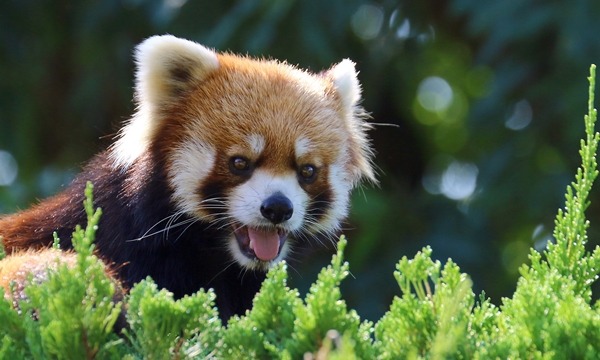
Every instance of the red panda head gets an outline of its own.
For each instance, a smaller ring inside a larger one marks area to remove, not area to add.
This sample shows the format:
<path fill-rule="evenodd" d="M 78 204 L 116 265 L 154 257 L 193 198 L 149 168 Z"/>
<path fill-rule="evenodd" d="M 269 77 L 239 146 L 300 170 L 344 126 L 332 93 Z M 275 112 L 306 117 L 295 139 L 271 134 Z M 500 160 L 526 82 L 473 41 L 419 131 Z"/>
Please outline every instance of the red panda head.
<path fill-rule="evenodd" d="M 285 257 L 290 245 L 289 239 L 304 240 L 320 233 L 328 234 L 339 229 L 341 221 L 347 216 L 350 191 L 364 178 L 375 181 L 371 164 L 372 152 L 366 134 L 367 126 L 363 109 L 358 105 L 361 93 L 353 63 L 346 59 L 321 74 L 312 74 L 282 62 L 251 59 L 230 54 L 216 53 L 196 43 L 171 36 L 157 36 L 145 40 L 137 49 L 136 56 L 138 67 L 136 89 L 138 112 L 124 128 L 111 153 L 116 168 L 126 169 L 151 147 L 162 155 L 175 210 L 224 230 L 228 249 L 239 264 L 248 268 L 264 268 Z"/>

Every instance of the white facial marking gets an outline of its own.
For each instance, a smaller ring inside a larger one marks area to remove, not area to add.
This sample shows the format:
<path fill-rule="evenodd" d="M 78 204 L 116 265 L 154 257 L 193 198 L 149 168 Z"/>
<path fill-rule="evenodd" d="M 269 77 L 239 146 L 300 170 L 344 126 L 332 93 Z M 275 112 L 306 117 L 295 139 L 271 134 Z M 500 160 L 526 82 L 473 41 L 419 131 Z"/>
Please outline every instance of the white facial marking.
<path fill-rule="evenodd" d="M 333 198 L 331 202 L 331 206 L 324 220 L 321 221 L 321 226 L 326 229 L 338 229 L 342 220 L 348 215 L 349 205 L 349 195 L 351 188 L 351 184 L 348 179 L 348 175 L 343 165 L 344 164 L 333 164 L 329 169 L 329 180 Z"/>
<path fill-rule="evenodd" d="M 352 188 L 352 184 L 349 180 L 349 175 L 345 166 L 347 156 L 342 152 L 337 161 L 329 166 L 329 177 L 328 181 L 332 192 L 332 197 L 329 209 L 323 218 L 317 223 L 311 224 L 310 231 L 320 232 L 319 231 L 329 232 L 340 228 L 340 222 L 348 216 L 349 208 L 349 195 Z"/>
<path fill-rule="evenodd" d="M 195 195 L 200 183 L 210 174 L 216 158 L 216 152 L 212 147 L 198 140 L 192 140 L 181 145 L 174 151 L 173 162 L 169 168 L 169 180 L 174 192 L 173 197 L 179 209 L 189 214 L 198 214 L 199 208 L 199 204 Z"/>
<path fill-rule="evenodd" d="M 265 140 L 263 136 L 256 134 L 252 134 L 248 136 L 247 136 L 246 140 L 249 146 L 251 151 L 257 156 L 261 154 L 265 147 Z"/>
<path fill-rule="evenodd" d="M 313 150 L 313 146 L 310 140 L 306 138 L 302 137 L 301 137 L 296 140 L 295 145 L 295 153 L 296 157 L 301 157 L 308 154 L 309 153 Z"/>

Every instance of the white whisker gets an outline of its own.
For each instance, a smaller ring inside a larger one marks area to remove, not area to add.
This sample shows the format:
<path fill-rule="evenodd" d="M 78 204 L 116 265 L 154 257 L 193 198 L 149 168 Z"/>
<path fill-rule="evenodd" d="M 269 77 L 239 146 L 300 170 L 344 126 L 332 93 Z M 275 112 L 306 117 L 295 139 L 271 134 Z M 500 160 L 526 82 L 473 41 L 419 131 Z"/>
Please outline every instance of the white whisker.
<path fill-rule="evenodd" d="M 174 242 L 177 242 L 186 231 L 198 221 L 198 219 L 193 219 L 189 225 L 183 230 L 175 240 Z"/>
<path fill-rule="evenodd" d="M 237 261 L 233 259 L 231 260 L 230 260 L 226 266 L 214 276 L 210 279 L 206 285 L 207 289 L 209 287 L 212 282 L 213 281 L 220 275 L 223 273 L 233 265 L 236 264 Z"/>
<path fill-rule="evenodd" d="M 152 227 L 141 236 L 137 238 L 127 240 L 127 242 L 141 241 L 142 240 L 158 234 L 164 233 L 168 233 L 169 230 L 175 228 L 197 221 L 197 219 L 190 218 L 174 224 L 168 225 L 164 228 L 160 230 L 155 231 L 151 233 L 149 232 L 153 228 L 157 226 L 155 225 Z M 163 221 L 168 218 L 162 219 L 159 223 Z M 171 217 L 175 215 L 170 216 Z"/>

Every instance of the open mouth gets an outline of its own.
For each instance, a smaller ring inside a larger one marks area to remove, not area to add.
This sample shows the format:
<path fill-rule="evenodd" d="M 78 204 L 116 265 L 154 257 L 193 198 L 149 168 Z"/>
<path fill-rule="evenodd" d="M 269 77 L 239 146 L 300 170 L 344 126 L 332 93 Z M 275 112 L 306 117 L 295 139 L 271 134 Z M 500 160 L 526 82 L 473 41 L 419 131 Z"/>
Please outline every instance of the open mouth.
<path fill-rule="evenodd" d="M 241 251 L 246 257 L 253 259 L 257 259 L 265 262 L 274 260 L 279 254 L 288 234 L 288 232 L 282 229 L 276 228 L 253 228 L 245 225 L 243 226 L 235 227 L 234 233 Z"/>

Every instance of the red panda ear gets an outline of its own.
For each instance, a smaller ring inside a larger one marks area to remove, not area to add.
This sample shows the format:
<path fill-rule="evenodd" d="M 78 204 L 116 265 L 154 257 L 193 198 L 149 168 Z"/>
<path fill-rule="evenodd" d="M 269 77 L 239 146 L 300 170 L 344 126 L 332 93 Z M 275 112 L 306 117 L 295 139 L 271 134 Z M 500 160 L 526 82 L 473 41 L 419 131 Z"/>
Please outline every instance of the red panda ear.
<path fill-rule="evenodd" d="M 361 99 L 361 88 L 357 78 L 357 75 L 354 62 L 348 59 L 345 59 L 332 67 L 328 72 L 339 95 L 343 104 L 345 110 L 350 114 Z"/>
<path fill-rule="evenodd" d="M 136 76 L 136 92 L 139 104 L 143 106 L 151 105 L 155 107 L 176 99 L 189 88 L 205 78 L 209 74 L 219 68 L 218 56 L 214 52 L 197 43 L 169 35 L 149 37 L 136 48 L 135 57 L 138 68 Z"/>
<path fill-rule="evenodd" d="M 351 144 L 348 148 L 352 178 L 354 184 L 358 183 L 361 179 L 367 179 L 371 182 L 377 184 L 372 162 L 373 151 L 366 132 L 372 127 L 365 121 L 368 116 L 359 104 L 361 99 L 361 87 L 358 80 L 355 65 L 351 60 L 345 59 L 331 68 L 327 73 L 332 82 L 337 93 L 342 103 L 347 128 L 350 133 L 350 140 Z"/>
<path fill-rule="evenodd" d="M 154 136 L 161 116 L 157 111 L 162 107 L 177 100 L 190 89 L 194 87 L 211 73 L 219 68 L 219 62 L 216 53 L 194 42 L 182 39 L 170 35 L 149 37 L 136 48 L 135 57 L 138 68 L 136 75 L 136 98 L 138 105 L 138 111 L 121 130 L 118 139 L 111 149 L 111 156 L 116 167 L 129 167 L 147 148 Z"/>

